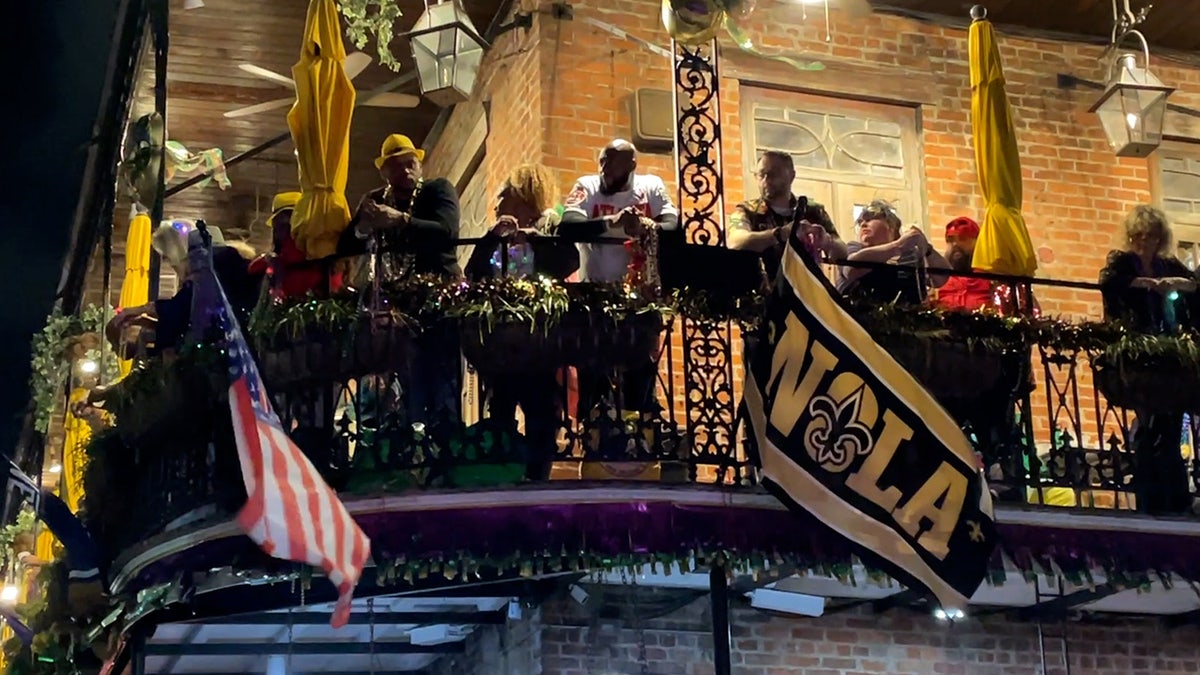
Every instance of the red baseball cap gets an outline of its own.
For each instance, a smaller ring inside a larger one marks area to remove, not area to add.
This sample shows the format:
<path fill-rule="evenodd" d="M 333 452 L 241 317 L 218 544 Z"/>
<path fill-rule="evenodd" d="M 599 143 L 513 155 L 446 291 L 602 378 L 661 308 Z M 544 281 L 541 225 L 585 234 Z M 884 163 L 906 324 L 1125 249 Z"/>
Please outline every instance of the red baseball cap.
<path fill-rule="evenodd" d="M 980 228 L 977 222 L 968 217 L 959 217 L 950 221 L 946 227 L 946 237 L 954 236 L 961 237 L 978 238 L 980 232 Z"/>

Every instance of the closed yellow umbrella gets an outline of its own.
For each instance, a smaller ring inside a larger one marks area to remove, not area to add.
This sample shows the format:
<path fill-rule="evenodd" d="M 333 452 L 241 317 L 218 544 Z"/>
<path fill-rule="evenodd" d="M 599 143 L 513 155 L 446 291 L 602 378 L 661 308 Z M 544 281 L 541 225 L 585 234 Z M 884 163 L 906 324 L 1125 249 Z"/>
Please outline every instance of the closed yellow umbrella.
<path fill-rule="evenodd" d="M 292 68 L 297 100 L 286 118 L 298 153 L 302 197 L 292 216 L 292 232 L 297 245 L 310 258 L 319 258 L 334 254 L 338 239 L 351 218 L 345 195 L 349 160 L 349 135 L 356 95 L 354 88 L 344 70 L 345 52 L 335 0 L 310 0 L 300 61 Z"/>
<path fill-rule="evenodd" d="M 1032 276 L 1037 268 L 1036 257 L 1025 222 L 1020 212 L 1022 200 L 1022 181 L 1019 155 L 1010 108 L 1005 90 L 1005 80 L 992 25 L 984 19 L 985 13 L 978 7 L 971 12 L 977 18 L 971 25 L 969 35 L 969 61 L 972 92 L 971 117 L 977 172 L 986 207 L 973 259 L 974 268 L 986 272 L 1023 276 Z"/>
<path fill-rule="evenodd" d="M 138 212 L 131 220 L 126 242 L 125 263 L 125 275 L 122 283 L 119 303 L 122 308 L 139 306 L 148 302 L 151 241 L 151 221 L 148 215 Z M 118 364 L 121 377 L 127 375 L 132 366 L 132 361 L 119 359 Z"/>

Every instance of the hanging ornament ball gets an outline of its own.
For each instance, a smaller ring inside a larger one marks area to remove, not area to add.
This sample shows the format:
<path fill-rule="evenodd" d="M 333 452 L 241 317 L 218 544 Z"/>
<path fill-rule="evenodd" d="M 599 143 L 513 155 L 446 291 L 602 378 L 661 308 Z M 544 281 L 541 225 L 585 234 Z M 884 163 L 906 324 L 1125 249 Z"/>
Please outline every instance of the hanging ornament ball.
<path fill-rule="evenodd" d="M 756 7 L 756 0 L 723 0 L 723 8 L 728 15 L 732 18 L 739 21 L 748 19 L 754 11 Z"/>
<path fill-rule="evenodd" d="M 973 21 L 980 21 L 986 19 L 987 15 L 987 9 L 982 5 L 974 5 L 969 12 Z"/>
<path fill-rule="evenodd" d="M 695 45 L 704 43 L 713 39 L 722 26 L 726 15 L 722 8 L 723 0 L 662 0 L 662 18 L 664 26 L 671 38 L 684 45 Z"/>

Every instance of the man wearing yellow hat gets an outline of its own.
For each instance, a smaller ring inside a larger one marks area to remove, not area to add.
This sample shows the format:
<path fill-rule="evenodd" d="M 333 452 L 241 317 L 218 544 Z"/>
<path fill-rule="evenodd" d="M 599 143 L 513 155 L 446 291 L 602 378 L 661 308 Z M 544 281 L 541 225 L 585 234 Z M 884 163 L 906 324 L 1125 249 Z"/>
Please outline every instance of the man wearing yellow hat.
<path fill-rule="evenodd" d="M 436 274 L 452 277 L 462 275 L 457 260 L 455 241 L 458 237 L 460 216 L 458 198 L 454 186 L 443 178 L 424 180 L 422 172 L 423 150 L 416 148 L 410 138 L 401 134 L 392 134 L 385 139 L 375 163 L 384 181 L 384 185 L 364 196 L 339 246 L 339 252 L 345 254 L 366 253 L 366 242 L 374 236 L 378 236 L 381 249 L 385 251 L 382 274 L 387 281 L 410 274 Z"/>
<path fill-rule="evenodd" d="M 251 265 L 251 273 L 269 272 L 272 292 L 277 297 L 300 297 L 312 292 L 320 294 L 339 289 L 342 284 L 341 272 L 329 270 L 328 277 L 323 267 L 309 262 L 305 254 L 296 244 L 291 232 L 291 217 L 301 196 L 300 192 L 283 192 L 274 196 L 272 203 L 272 212 L 266 223 L 272 230 L 272 255 L 259 257 Z"/>
<path fill-rule="evenodd" d="M 425 153 L 406 135 L 392 134 L 385 139 L 375 163 L 385 184 L 363 197 L 339 244 L 339 255 L 361 255 L 367 253 L 367 243 L 374 238 L 380 252 L 376 273 L 385 281 L 393 281 L 415 274 L 432 274 L 452 278 L 461 276 L 456 253 L 456 241 L 459 235 L 460 215 L 458 197 L 454 186 L 444 178 L 424 179 L 421 166 Z M 439 422 L 455 425 L 461 421 L 461 359 L 455 332 L 435 330 L 423 331 L 417 341 L 417 353 L 409 381 L 404 383 L 406 405 L 410 423 L 425 423 L 435 435 Z"/>

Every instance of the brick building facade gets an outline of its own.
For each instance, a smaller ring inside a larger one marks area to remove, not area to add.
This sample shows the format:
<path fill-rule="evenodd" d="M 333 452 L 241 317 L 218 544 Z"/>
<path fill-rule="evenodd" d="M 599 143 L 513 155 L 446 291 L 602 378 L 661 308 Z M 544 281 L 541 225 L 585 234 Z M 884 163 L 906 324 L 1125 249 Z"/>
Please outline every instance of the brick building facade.
<path fill-rule="evenodd" d="M 822 62 L 824 70 L 801 72 L 785 64 L 738 50 L 727 38 L 721 40 L 720 95 L 725 213 L 756 190 L 750 177 L 757 150 L 782 148 L 797 156 L 798 189 L 828 206 L 844 237 L 853 237 L 854 209 L 877 197 L 893 200 L 906 223 L 920 227 L 940 246 L 946 222 L 962 214 L 981 219 L 983 203 L 976 180 L 971 132 L 966 17 L 954 27 L 883 14 L 853 20 L 832 11 L 828 33 L 820 13 L 783 5 L 752 15 L 745 27 L 761 51 Z M 660 3 L 650 0 L 583 1 L 571 3 L 575 19 L 565 21 L 537 11 L 533 30 L 503 35 L 489 52 L 473 102 L 459 106 L 430 150 L 430 171 L 457 180 L 464 192 L 463 236 L 478 235 L 488 221 L 493 193 L 508 169 L 522 162 L 541 162 L 555 171 L 564 193 L 578 176 L 595 171 L 598 150 L 611 139 L 632 137 L 635 91 L 647 88 L 669 91 L 674 87 L 670 59 L 633 40 L 618 37 L 585 20 L 595 20 L 662 47 L 669 47 L 660 19 Z M 1200 124 L 1180 112 L 1168 112 L 1168 143 L 1149 159 L 1117 159 L 1108 147 L 1097 117 L 1087 111 L 1099 93 L 1091 87 L 1063 85 L 1064 76 L 1095 82 L 1106 79 L 1102 46 L 1006 34 L 1001 26 L 999 41 L 1022 159 L 1025 214 L 1043 278 L 1095 282 L 1108 252 L 1118 245 L 1122 218 L 1137 203 L 1164 205 L 1173 219 L 1182 257 L 1195 256 L 1200 231 L 1200 159 Z M 1099 292 L 1041 287 L 1035 294 L 1045 314 L 1077 319 L 1101 318 Z M 1154 73 L 1178 90 L 1172 100 L 1185 106 L 1200 99 L 1192 90 L 1200 81 L 1200 69 L 1154 58 Z M 638 167 L 661 176 L 674 191 L 677 172 L 672 148 L 643 148 Z M 1079 373 L 1084 442 L 1096 443 L 1114 431 L 1096 432 L 1089 373 Z M 484 157 L 475 173 L 450 171 L 476 152 Z M 1043 386 L 1034 393 L 1035 410 L 1045 409 Z M 1039 417 L 1036 432 L 1048 435 L 1047 422 Z M 513 12 L 537 9 L 525 0 Z"/>
<path fill-rule="evenodd" d="M 1165 629 L 1161 623 L 1150 619 L 1101 619 L 1092 621 L 1043 624 L 1044 652 L 1040 647 L 1037 623 L 1015 621 L 1003 615 L 974 618 L 953 625 L 938 622 L 930 616 L 900 609 L 876 615 L 868 608 L 856 608 L 818 618 L 772 615 L 736 605 L 731 614 L 733 672 L 737 675 L 1003 675 L 1179 675 L 1196 672 L 1200 665 L 1196 627 Z M 665 616 L 644 620 L 608 621 L 594 617 L 566 596 L 549 601 L 540 611 L 502 627 L 484 627 L 470 637 L 464 654 L 444 657 L 427 672 L 431 675 L 709 675 L 713 674 L 711 624 L 707 597 Z"/>
<path fill-rule="evenodd" d="M 874 124 L 900 126 L 903 176 L 892 166 L 880 166 L 875 180 L 852 169 L 797 166 L 800 180 L 810 184 L 842 182 L 870 186 L 881 196 L 897 195 L 900 213 L 939 242 L 942 224 L 959 215 L 981 216 L 982 202 L 976 180 L 969 117 L 970 98 L 966 30 L 880 14 L 852 22 L 833 11 L 828 42 L 824 25 L 815 11 L 801 24 L 799 8 L 753 14 L 746 26 L 761 50 L 823 62 L 825 70 L 800 72 L 787 65 L 741 52 L 722 40 L 721 97 L 725 195 L 728 207 L 745 197 L 754 150 L 774 145 L 763 130 L 750 130 L 755 108 L 783 109 L 794 117 L 828 113 Z M 557 172 L 563 191 L 580 175 L 594 171 L 598 149 L 614 137 L 631 137 L 633 93 L 639 88 L 672 89 L 670 59 L 580 20 L 593 18 L 662 47 L 669 46 L 659 19 L 660 4 L 651 0 L 591 1 L 572 2 L 575 20 L 559 20 L 539 13 L 533 31 L 507 33 L 491 49 L 475 102 L 458 107 L 431 152 L 431 170 L 444 172 L 462 154 L 469 132 L 485 106 L 488 126 L 482 174 L 489 198 L 507 168 L 524 161 L 542 162 Z M 1023 163 L 1024 211 L 1040 261 L 1039 277 L 1094 281 L 1107 253 L 1116 244 L 1120 220 L 1133 205 L 1164 202 L 1181 225 L 1190 224 L 1191 205 L 1163 191 L 1163 170 L 1200 152 L 1182 143 L 1167 146 L 1150 159 L 1117 159 L 1107 147 L 1098 119 L 1087 110 L 1098 95 L 1093 88 L 1060 86 L 1060 74 L 1099 82 L 1105 80 L 1101 46 L 1004 35 L 1001 27 L 1000 45 Z M 1155 59 L 1152 65 L 1160 79 L 1179 89 L 1171 100 L 1186 106 L 1200 97 L 1187 90 L 1200 83 L 1200 69 Z M 1041 299 L 1048 313 L 1098 317 L 1098 297 L 1091 293 L 1045 291 Z M 640 167 L 675 185 L 674 155 L 669 148 L 641 153 Z M 1169 113 L 1168 131 L 1179 142 L 1200 137 L 1181 113 Z M 840 227 L 847 228 L 851 213 L 843 208 L 833 214 Z M 1195 244 L 1190 227 L 1182 227 L 1181 240 Z"/>

